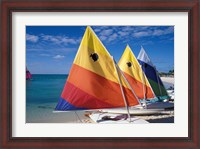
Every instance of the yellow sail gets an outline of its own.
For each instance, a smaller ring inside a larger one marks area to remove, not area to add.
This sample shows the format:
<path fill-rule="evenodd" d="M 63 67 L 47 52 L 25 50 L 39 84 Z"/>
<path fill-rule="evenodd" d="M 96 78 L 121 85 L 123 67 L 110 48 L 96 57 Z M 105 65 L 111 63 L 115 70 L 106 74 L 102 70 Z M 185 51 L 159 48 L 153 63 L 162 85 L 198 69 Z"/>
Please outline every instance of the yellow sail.
<path fill-rule="evenodd" d="M 118 64 L 120 68 L 124 73 L 124 74 L 131 86 L 135 92 L 135 93 L 139 99 L 150 98 L 154 98 L 155 96 L 151 88 L 150 84 L 147 79 L 145 75 L 142 70 L 140 65 L 133 53 L 130 47 L 127 45 L 121 58 Z"/>

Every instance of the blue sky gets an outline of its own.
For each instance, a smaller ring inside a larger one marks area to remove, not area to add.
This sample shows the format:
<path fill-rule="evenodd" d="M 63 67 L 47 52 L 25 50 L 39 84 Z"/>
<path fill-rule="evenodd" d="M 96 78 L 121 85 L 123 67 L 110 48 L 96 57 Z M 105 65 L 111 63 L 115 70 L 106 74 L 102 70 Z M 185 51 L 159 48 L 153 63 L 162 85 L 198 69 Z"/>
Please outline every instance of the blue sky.
<path fill-rule="evenodd" d="M 86 26 L 26 26 L 26 64 L 28 68 L 32 74 L 68 74 L 69 72 L 80 43 L 86 28 Z M 141 46 L 142 45 L 159 72 L 167 72 L 174 67 L 174 26 L 91 26 L 95 32 L 109 52 L 115 59 L 118 62 L 127 44 L 131 47 L 132 50 L 136 57 L 138 56 Z"/>

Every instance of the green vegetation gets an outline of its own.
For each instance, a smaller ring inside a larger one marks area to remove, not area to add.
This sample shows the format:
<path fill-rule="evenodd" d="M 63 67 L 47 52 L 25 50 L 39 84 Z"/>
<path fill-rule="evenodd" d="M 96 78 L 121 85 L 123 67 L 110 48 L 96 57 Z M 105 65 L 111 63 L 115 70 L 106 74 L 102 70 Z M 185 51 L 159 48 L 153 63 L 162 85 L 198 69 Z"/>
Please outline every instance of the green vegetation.
<path fill-rule="evenodd" d="M 170 70 L 168 71 L 170 72 L 160 72 L 159 75 L 162 76 L 174 76 L 174 69 Z"/>

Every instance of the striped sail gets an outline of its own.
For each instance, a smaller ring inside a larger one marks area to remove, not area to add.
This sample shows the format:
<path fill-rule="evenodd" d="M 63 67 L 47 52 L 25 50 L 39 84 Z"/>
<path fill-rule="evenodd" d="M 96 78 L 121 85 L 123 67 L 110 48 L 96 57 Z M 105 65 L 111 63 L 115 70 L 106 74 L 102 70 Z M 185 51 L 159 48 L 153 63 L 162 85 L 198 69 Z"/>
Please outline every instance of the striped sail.
<path fill-rule="evenodd" d="M 153 64 L 145 51 L 143 47 L 142 46 L 139 54 L 137 58 L 139 62 L 142 66 L 142 68 L 154 92 L 157 97 L 162 96 L 168 96 L 167 92 L 163 84 L 163 82 L 162 82 L 156 69 L 153 65 Z"/>
<path fill-rule="evenodd" d="M 154 98 L 155 98 L 155 96 L 150 85 L 148 80 L 147 80 L 146 76 L 143 72 L 140 65 L 137 60 L 130 47 L 127 45 L 126 49 L 125 49 L 123 54 L 118 64 L 120 68 L 123 72 L 128 81 L 132 87 L 136 94 L 139 99 L 144 99 L 149 98 L 147 99 Z"/>
<path fill-rule="evenodd" d="M 92 109 L 109 108 L 120 107 L 124 107 L 125 105 L 120 87 L 116 68 L 112 58 L 106 49 L 91 28 L 87 27 L 83 37 L 79 48 L 70 71 L 69 75 L 58 103 L 55 109 L 63 111 L 64 110 L 77 110 Z M 121 74 L 119 74 L 122 82 L 123 90 L 125 94 L 127 101 L 128 106 L 133 106 L 139 104 L 129 87 L 123 79 Z"/>

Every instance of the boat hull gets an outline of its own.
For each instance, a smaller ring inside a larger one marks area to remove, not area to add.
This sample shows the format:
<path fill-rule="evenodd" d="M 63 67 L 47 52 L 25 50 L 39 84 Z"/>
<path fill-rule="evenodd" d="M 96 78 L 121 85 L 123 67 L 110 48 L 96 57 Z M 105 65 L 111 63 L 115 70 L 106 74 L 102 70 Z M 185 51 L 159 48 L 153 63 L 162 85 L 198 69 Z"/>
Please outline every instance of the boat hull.
<path fill-rule="evenodd" d="M 107 124 L 146 124 L 150 122 L 147 121 L 139 118 L 133 117 L 131 117 L 131 121 L 128 117 L 127 114 L 119 114 L 103 113 L 93 113 L 88 116 L 96 123 Z"/>
<path fill-rule="evenodd" d="M 161 108 L 157 109 L 143 109 L 131 107 L 129 109 L 129 113 L 132 115 L 149 115 L 162 113 L 164 110 L 165 109 L 159 109 Z M 102 112 L 110 113 L 123 114 L 127 114 L 127 109 L 125 108 L 117 108 L 113 109 L 103 109 Z"/>

